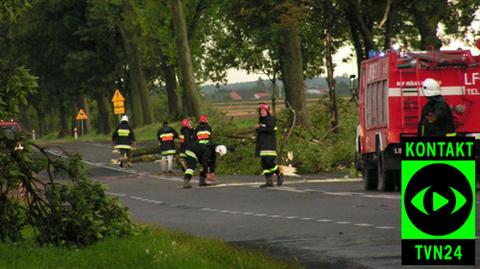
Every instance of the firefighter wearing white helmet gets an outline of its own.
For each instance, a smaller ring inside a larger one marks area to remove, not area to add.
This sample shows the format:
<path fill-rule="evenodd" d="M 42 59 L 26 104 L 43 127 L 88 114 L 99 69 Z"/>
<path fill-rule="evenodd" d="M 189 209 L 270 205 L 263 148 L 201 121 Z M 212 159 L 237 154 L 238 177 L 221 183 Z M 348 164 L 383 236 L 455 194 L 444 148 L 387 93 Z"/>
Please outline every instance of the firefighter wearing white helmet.
<path fill-rule="evenodd" d="M 422 84 L 422 93 L 428 100 L 423 108 L 418 128 L 418 136 L 424 137 L 443 136 L 455 136 L 455 128 L 451 109 L 441 94 L 441 89 L 439 83 L 435 80 L 431 78 L 427 78 Z"/>
<path fill-rule="evenodd" d="M 193 142 L 187 145 L 185 151 L 186 159 L 186 167 L 184 175 L 184 181 L 183 188 L 191 188 L 190 181 L 193 176 L 194 171 L 198 161 L 202 168 L 199 179 L 199 186 L 208 186 L 206 179 L 213 181 L 215 177 L 216 162 L 217 154 L 220 156 L 224 156 L 227 152 L 226 146 L 222 145 L 215 145 L 214 143 L 210 142 L 206 144 L 196 141 L 198 142 Z"/>
<path fill-rule="evenodd" d="M 131 160 L 131 151 L 132 147 L 136 144 L 135 136 L 133 130 L 129 125 L 128 120 L 128 116 L 124 114 L 121 118 L 121 121 L 118 126 L 115 130 L 112 135 L 112 140 L 115 145 L 114 148 L 120 151 L 120 153 L 122 156 L 126 155 L 128 160 L 127 164 L 132 167 Z"/>

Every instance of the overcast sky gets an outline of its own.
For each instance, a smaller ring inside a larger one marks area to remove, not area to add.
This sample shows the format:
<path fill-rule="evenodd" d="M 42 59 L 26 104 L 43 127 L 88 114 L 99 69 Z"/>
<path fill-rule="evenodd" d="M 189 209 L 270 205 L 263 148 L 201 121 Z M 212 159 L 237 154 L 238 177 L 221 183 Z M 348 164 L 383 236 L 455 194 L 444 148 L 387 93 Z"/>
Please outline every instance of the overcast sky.
<path fill-rule="evenodd" d="M 336 66 L 334 76 L 340 76 L 344 74 L 348 75 L 353 74 L 357 75 L 356 64 L 356 57 L 354 56 L 345 64 L 342 60 L 346 58 L 350 55 L 355 55 L 353 52 L 353 46 L 344 46 L 334 55 L 333 59 Z M 268 79 L 268 77 L 262 74 L 248 74 L 244 70 L 230 69 L 227 74 L 228 83 L 244 82 L 249 81 L 256 81 L 260 76 L 264 79 Z M 471 49 L 474 55 L 480 55 L 480 50 L 473 46 L 468 46 L 461 40 L 451 42 L 448 46 L 443 46 L 442 49 L 455 49 L 460 48 L 467 49 Z M 471 28 L 476 32 L 476 36 L 474 37 L 471 35 L 464 37 L 471 42 L 476 38 L 480 38 L 480 31 L 477 29 L 480 29 L 480 9 L 475 14 L 476 18 L 473 22 Z M 203 84 L 213 84 L 209 81 Z M 442 32 L 441 28 L 439 32 Z"/>

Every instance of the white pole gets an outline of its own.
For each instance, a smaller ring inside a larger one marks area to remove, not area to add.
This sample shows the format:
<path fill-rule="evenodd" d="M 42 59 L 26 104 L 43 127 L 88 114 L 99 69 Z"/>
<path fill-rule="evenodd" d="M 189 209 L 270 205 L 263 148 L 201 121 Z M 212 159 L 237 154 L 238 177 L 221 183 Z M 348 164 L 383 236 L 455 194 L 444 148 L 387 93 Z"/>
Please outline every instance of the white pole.
<path fill-rule="evenodd" d="M 32 131 L 32 140 L 36 140 L 36 133 L 34 129 Z"/>
<path fill-rule="evenodd" d="M 74 139 L 77 140 L 78 139 L 78 135 L 77 128 L 74 128 Z"/>

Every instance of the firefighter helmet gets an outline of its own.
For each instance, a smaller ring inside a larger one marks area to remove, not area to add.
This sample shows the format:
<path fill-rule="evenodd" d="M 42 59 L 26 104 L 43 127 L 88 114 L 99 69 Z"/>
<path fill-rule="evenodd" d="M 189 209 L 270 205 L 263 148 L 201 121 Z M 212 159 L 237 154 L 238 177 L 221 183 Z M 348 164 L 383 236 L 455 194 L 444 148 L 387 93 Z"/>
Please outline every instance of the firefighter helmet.
<path fill-rule="evenodd" d="M 190 122 L 189 118 L 184 118 L 181 123 L 182 125 L 182 127 L 190 127 Z"/>
<path fill-rule="evenodd" d="M 121 122 L 128 122 L 129 120 L 127 115 L 123 115 L 121 119 Z"/>
<path fill-rule="evenodd" d="M 422 84 L 422 91 L 424 96 L 427 97 L 437 96 L 441 94 L 440 86 L 437 81 L 431 78 L 427 78 Z"/>
<path fill-rule="evenodd" d="M 268 104 L 264 103 L 260 103 L 258 107 L 258 110 L 260 114 L 261 110 L 266 110 L 269 115 L 270 113 L 270 108 Z"/>
<path fill-rule="evenodd" d="M 216 145 L 215 152 L 217 153 L 221 156 L 225 156 L 223 155 L 227 154 L 227 149 L 225 145 L 218 145 L 217 147 Z"/>
<path fill-rule="evenodd" d="M 199 116 L 199 122 L 204 123 L 208 123 L 208 119 L 207 115 L 203 114 Z"/>

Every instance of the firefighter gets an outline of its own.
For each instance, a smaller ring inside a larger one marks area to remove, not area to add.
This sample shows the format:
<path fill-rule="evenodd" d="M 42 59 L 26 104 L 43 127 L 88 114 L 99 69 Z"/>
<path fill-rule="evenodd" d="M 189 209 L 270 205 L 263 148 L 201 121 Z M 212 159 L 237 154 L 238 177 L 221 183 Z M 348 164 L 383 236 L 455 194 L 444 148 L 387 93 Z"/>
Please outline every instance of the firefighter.
<path fill-rule="evenodd" d="M 199 179 L 199 186 L 209 186 L 206 181 L 207 175 L 214 179 L 215 175 L 216 159 L 217 155 L 224 156 L 227 152 L 227 148 L 223 145 L 216 145 L 210 142 L 211 143 L 204 144 L 196 142 L 191 142 L 193 143 L 188 144 L 185 151 L 186 157 L 187 168 L 184 174 L 184 181 L 183 188 L 191 188 L 190 181 L 193 175 L 197 162 L 201 164 L 202 170 Z"/>
<path fill-rule="evenodd" d="M 128 122 L 129 120 L 127 115 L 123 115 L 120 122 L 118 126 L 112 135 L 112 140 L 115 144 L 114 148 L 120 151 L 120 156 L 126 156 L 127 160 L 127 164 L 130 168 L 132 166 L 131 159 L 131 153 L 132 147 L 134 147 L 136 143 L 135 136 L 133 131 Z"/>
<path fill-rule="evenodd" d="M 187 118 L 186 118 L 181 121 L 182 126 L 179 137 L 180 150 L 179 157 L 180 166 L 181 166 L 183 171 L 185 171 L 186 167 L 186 162 L 185 158 L 186 158 L 185 152 L 186 146 L 187 145 L 193 142 L 193 128 L 189 119 Z"/>
<path fill-rule="evenodd" d="M 168 122 L 164 121 L 163 124 L 163 128 L 159 129 L 157 133 L 157 139 L 159 140 L 161 155 L 162 155 L 161 164 L 161 168 L 163 173 L 167 173 L 172 174 L 173 158 L 176 153 L 175 145 L 174 141 L 178 136 L 177 132 L 168 125 Z"/>
<path fill-rule="evenodd" d="M 206 144 L 210 143 L 212 133 L 212 129 L 208 123 L 208 119 L 207 115 L 202 114 L 204 115 L 200 115 L 199 119 L 199 123 L 195 129 L 194 134 L 194 138 L 197 142 L 202 144 Z"/>
<path fill-rule="evenodd" d="M 276 137 L 275 133 L 277 129 L 275 118 L 271 114 L 268 104 L 264 103 L 260 103 L 258 108 L 259 116 L 259 121 L 256 127 L 257 138 L 256 139 L 256 156 L 261 158 L 261 165 L 263 170 L 262 174 L 264 174 L 266 179 L 266 183 L 261 185 L 260 188 L 273 187 L 272 175 L 277 174 L 277 186 L 282 186 L 283 182 L 283 176 L 280 171 L 278 166 L 276 164 Z"/>
<path fill-rule="evenodd" d="M 456 136 L 452 112 L 450 107 L 441 95 L 440 86 L 436 80 L 428 78 L 422 83 L 422 90 L 423 94 L 428 100 L 428 101 L 423 108 L 418 128 L 418 136 L 422 137 L 443 136 Z"/>

